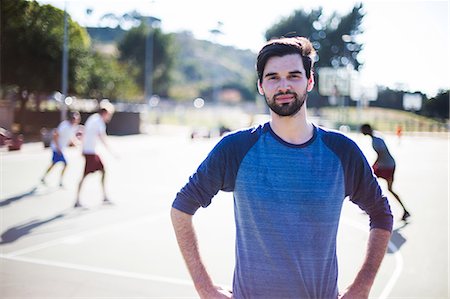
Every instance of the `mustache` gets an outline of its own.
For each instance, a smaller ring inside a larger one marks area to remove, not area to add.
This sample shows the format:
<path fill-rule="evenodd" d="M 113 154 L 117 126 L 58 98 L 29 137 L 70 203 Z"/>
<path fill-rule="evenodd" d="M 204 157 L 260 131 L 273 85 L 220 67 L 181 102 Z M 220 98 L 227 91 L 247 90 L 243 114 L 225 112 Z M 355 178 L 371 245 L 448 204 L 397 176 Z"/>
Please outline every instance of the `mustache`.
<path fill-rule="evenodd" d="M 277 93 L 272 97 L 275 98 L 279 96 L 286 95 L 292 95 L 296 97 L 297 97 L 297 93 L 296 92 L 288 91 L 286 92 L 281 92 Z"/>

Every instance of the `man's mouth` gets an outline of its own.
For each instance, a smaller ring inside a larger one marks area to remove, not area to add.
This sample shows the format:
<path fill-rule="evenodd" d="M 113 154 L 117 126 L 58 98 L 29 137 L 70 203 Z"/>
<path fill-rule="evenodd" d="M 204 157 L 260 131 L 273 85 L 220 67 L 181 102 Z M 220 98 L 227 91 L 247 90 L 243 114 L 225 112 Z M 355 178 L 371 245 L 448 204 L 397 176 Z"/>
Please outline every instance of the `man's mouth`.
<path fill-rule="evenodd" d="M 286 104 L 292 102 L 294 99 L 295 101 L 295 95 L 291 94 L 284 94 L 276 96 L 275 97 L 275 102 L 279 104 Z"/>

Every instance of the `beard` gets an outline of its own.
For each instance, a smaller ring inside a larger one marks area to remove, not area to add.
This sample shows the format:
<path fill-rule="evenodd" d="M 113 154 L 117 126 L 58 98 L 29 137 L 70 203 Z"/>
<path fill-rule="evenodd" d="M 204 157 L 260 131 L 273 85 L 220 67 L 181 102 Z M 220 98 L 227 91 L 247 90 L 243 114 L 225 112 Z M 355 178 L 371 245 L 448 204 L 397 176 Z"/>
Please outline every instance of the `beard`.
<path fill-rule="evenodd" d="M 307 98 L 307 92 L 299 96 L 296 92 L 287 92 L 285 93 L 278 93 L 273 96 L 272 99 L 268 99 L 265 95 L 265 99 L 268 106 L 274 113 L 280 116 L 286 117 L 287 116 L 292 116 L 299 112 L 305 102 Z M 285 95 L 289 94 L 294 96 L 294 100 L 289 103 L 277 104 L 275 98 L 281 95 Z"/>

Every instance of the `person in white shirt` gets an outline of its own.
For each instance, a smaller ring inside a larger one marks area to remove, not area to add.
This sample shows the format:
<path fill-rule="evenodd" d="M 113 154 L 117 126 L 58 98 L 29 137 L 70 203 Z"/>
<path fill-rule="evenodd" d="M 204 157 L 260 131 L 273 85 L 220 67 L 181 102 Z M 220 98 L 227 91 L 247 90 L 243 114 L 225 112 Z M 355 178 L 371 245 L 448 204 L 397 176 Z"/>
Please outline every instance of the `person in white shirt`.
<path fill-rule="evenodd" d="M 53 153 L 52 159 L 52 163 L 46 171 L 41 179 L 42 184 L 46 184 L 45 180 L 47 176 L 56 164 L 60 162 L 63 163 L 63 168 L 61 172 L 59 185 L 63 187 L 63 178 L 65 171 L 67 167 L 67 161 L 65 157 L 64 152 L 67 147 L 70 143 L 78 144 L 78 139 L 76 138 L 76 134 L 80 129 L 79 122 L 80 124 L 80 113 L 76 111 L 70 113 L 68 119 L 61 122 L 58 126 L 53 132 L 52 140 L 50 145 Z"/>
<path fill-rule="evenodd" d="M 84 180 L 88 174 L 93 173 L 100 170 L 102 174 L 101 178 L 101 182 L 104 198 L 103 203 L 107 204 L 111 204 L 111 201 L 106 197 L 105 182 L 105 169 L 101 159 L 97 152 L 97 147 L 98 141 L 102 142 L 105 148 L 109 149 L 108 143 L 106 141 L 106 125 L 111 119 L 114 112 L 114 108 L 112 104 L 108 102 L 109 103 L 101 103 L 99 112 L 92 115 L 86 121 L 84 130 L 82 152 L 85 159 L 85 166 L 83 175 L 78 187 L 76 201 L 74 205 L 74 208 L 81 207 L 80 200 L 80 193 Z"/>

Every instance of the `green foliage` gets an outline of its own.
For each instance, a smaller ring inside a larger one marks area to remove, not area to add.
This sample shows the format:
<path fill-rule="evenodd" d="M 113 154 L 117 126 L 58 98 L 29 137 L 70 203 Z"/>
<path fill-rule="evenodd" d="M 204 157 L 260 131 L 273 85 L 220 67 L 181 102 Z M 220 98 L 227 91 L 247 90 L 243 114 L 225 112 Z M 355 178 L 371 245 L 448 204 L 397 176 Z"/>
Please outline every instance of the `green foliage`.
<path fill-rule="evenodd" d="M 1 42 L 2 48 L 0 60 L 2 61 L 1 68 L 1 84 L 17 86 L 22 90 L 27 90 L 31 92 L 50 92 L 61 89 L 61 69 L 63 36 L 64 12 L 49 5 L 40 6 L 36 1 L 12 0 L 1 0 Z M 75 66 L 87 55 L 90 42 L 87 32 L 68 17 L 69 27 L 69 66 Z M 72 93 L 75 76 L 75 67 L 70 67 L 69 72 L 69 88 Z"/>
<path fill-rule="evenodd" d="M 429 99 L 425 101 L 424 106 L 420 114 L 430 117 L 441 119 L 449 119 L 449 100 L 450 102 L 449 94 L 449 90 L 446 90 L 441 92 L 433 98 Z"/>
<path fill-rule="evenodd" d="M 284 36 L 286 37 L 291 36 L 302 36 L 312 38 L 313 34 L 316 33 L 320 36 L 316 37 L 324 37 L 325 32 L 322 29 L 323 24 L 319 21 L 322 16 L 322 7 L 308 12 L 300 10 L 296 10 L 293 14 L 287 17 L 282 19 L 277 23 L 267 30 L 265 36 L 267 40 Z M 316 40 L 317 38 L 313 39 Z"/>
<path fill-rule="evenodd" d="M 113 100 L 122 99 L 120 100 L 126 99 L 129 101 L 138 101 L 139 97 L 139 90 L 132 78 L 132 74 L 136 73 L 136 70 L 134 70 L 128 66 L 118 62 L 114 57 L 108 56 L 98 53 L 94 53 L 90 56 L 87 56 L 82 63 L 82 67 L 77 67 L 76 78 L 76 89 L 78 94 L 83 97 L 100 99 L 105 98 Z"/>
<path fill-rule="evenodd" d="M 221 88 L 233 87 L 240 92 L 242 99 L 250 101 L 255 101 L 256 87 L 255 62 L 256 54 L 248 50 L 240 50 L 233 47 L 219 45 L 203 40 L 197 40 L 188 32 L 183 32 L 176 35 L 174 40 L 175 46 L 178 50 L 174 75 L 178 86 L 172 86 L 170 95 L 177 100 L 191 100 L 197 97 L 202 97 L 206 100 L 211 100 L 212 96 L 212 91 L 215 85 Z M 179 87 L 179 82 L 184 82 L 183 86 L 184 92 Z"/>
<path fill-rule="evenodd" d="M 267 40 L 275 37 L 288 36 L 303 36 L 310 39 L 318 53 L 319 60 L 315 64 L 317 68 L 324 67 L 338 67 L 352 65 L 357 71 L 361 65 L 357 58 L 358 54 L 362 49 L 362 45 L 356 41 L 356 37 L 362 32 L 360 26 L 364 16 L 362 3 L 354 6 L 350 13 L 341 17 L 335 13 L 328 18 L 323 15 L 322 8 L 315 9 L 310 12 L 301 10 L 297 10 L 290 16 L 285 18 L 267 30 L 265 36 Z"/>
<path fill-rule="evenodd" d="M 208 42 L 195 40 L 191 35 L 181 34 L 163 34 L 159 28 L 152 28 L 154 49 L 153 54 L 153 79 L 154 93 L 164 97 L 170 97 L 180 100 L 189 100 L 201 96 L 208 100 L 211 95 L 214 83 L 225 88 L 231 86 L 240 91 L 243 99 L 252 101 L 256 91 L 254 69 L 255 54 L 249 51 L 242 51 L 229 47 L 225 47 Z M 1 4 L 1 40 L 2 44 L 1 59 L 2 87 L 10 86 L 18 92 L 25 89 L 31 93 L 50 93 L 61 88 L 61 72 L 64 12 L 49 5 L 40 6 L 37 2 L 21 0 L 3 0 Z M 69 93 L 82 97 L 88 97 L 133 100 L 142 98 L 144 82 L 146 26 L 142 24 L 128 31 L 119 28 L 97 28 L 92 36 L 96 42 L 100 40 L 114 45 L 118 42 L 119 58 L 103 56 L 90 50 L 90 38 L 86 31 L 69 18 Z M 127 20 L 135 24 L 140 22 L 141 16 L 131 13 Z"/>
<path fill-rule="evenodd" d="M 168 95 L 168 90 L 171 83 L 171 72 L 174 61 L 174 48 L 172 44 L 173 35 L 169 34 L 163 34 L 159 28 L 152 28 L 153 40 L 153 86 L 154 93 L 164 97 Z M 146 27 L 142 22 L 141 25 L 128 31 L 119 43 L 118 48 L 120 52 L 120 61 L 130 65 L 137 70 L 136 82 L 143 90 L 145 75 L 145 45 L 148 32 Z"/>
<path fill-rule="evenodd" d="M 370 102 L 370 105 L 374 107 L 388 108 L 393 109 L 402 110 L 403 108 L 403 98 L 404 92 L 402 91 L 397 90 L 393 90 L 389 88 L 382 88 L 384 89 L 379 89 L 377 99 L 376 101 Z"/>

